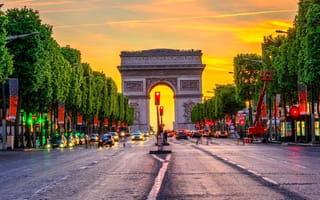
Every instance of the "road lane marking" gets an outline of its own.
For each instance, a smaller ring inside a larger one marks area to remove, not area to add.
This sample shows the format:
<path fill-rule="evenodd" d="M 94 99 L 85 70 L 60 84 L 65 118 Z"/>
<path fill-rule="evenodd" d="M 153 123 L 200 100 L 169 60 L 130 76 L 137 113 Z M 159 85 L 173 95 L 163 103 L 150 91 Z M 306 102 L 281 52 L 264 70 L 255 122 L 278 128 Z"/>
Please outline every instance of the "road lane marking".
<path fill-rule="evenodd" d="M 161 158 L 160 158 L 157 156 L 153 154 L 151 154 L 153 157 L 161 162 L 163 162 L 165 161 Z"/>
<path fill-rule="evenodd" d="M 252 170 L 249 170 L 247 171 L 257 176 L 261 176 L 262 175 L 257 172 Z"/>
<path fill-rule="evenodd" d="M 165 174 L 167 170 L 168 165 L 171 158 L 171 154 L 170 154 L 168 155 L 167 155 L 165 160 L 162 159 L 154 155 L 151 155 L 155 158 L 161 161 L 162 165 L 162 166 L 159 171 L 152 188 L 151 191 L 150 191 L 147 199 L 150 200 L 156 200 L 162 184 Z"/>
<path fill-rule="evenodd" d="M 270 183 L 275 185 L 279 185 L 277 182 L 271 179 L 266 177 L 262 177 L 264 180 Z"/>

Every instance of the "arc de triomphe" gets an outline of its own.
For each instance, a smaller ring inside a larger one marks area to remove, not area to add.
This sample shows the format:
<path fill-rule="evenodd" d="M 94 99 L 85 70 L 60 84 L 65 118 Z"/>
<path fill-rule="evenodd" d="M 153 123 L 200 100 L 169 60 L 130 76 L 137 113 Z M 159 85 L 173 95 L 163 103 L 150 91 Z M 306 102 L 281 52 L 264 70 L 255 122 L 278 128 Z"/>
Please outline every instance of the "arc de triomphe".
<path fill-rule="evenodd" d="M 153 50 L 133 51 L 122 51 L 120 56 L 121 58 L 121 64 L 118 68 L 121 74 L 122 80 L 122 91 L 124 95 L 128 97 L 130 105 L 135 108 L 135 114 L 134 125 L 130 127 L 133 131 L 140 130 L 149 130 L 150 122 L 149 124 L 150 116 L 149 118 L 150 91 L 156 86 L 162 84 L 169 86 L 174 91 L 175 111 L 175 116 L 174 129 L 194 129 L 194 124 L 192 124 L 190 117 L 190 113 L 193 106 L 202 101 L 202 73 L 205 66 L 202 62 L 202 54 L 201 50 L 183 50 L 161 49 L 151 49 Z"/>

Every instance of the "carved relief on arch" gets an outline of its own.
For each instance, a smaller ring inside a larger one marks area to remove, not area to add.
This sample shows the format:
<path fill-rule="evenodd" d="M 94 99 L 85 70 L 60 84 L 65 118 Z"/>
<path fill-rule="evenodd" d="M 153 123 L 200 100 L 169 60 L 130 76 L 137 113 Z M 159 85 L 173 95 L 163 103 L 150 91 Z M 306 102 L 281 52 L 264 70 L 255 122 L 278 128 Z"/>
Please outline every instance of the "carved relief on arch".
<path fill-rule="evenodd" d="M 134 123 L 139 123 L 140 121 L 140 113 L 139 104 L 136 102 L 132 103 L 130 103 L 130 106 L 134 108 Z"/>
<path fill-rule="evenodd" d="M 170 84 L 176 92 L 177 90 L 177 78 L 147 78 L 146 81 L 146 87 L 148 92 L 152 86 L 158 83 L 170 83 Z"/>
<path fill-rule="evenodd" d="M 124 92 L 142 92 L 143 90 L 143 81 L 124 81 Z"/>
<path fill-rule="evenodd" d="M 190 100 L 189 101 L 184 103 L 183 105 L 184 109 L 184 115 L 183 115 L 185 119 L 185 122 L 189 122 L 190 124 L 191 120 L 191 113 L 192 109 L 195 105 L 196 103 Z"/>

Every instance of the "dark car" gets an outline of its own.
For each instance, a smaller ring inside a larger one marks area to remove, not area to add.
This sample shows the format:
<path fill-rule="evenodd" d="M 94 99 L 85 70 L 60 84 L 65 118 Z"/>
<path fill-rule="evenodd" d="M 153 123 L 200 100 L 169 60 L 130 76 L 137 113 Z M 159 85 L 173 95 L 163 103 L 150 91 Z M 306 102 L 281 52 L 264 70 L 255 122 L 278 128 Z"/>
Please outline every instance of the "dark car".
<path fill-rule="evenodd" d="M 110 132 L 107 134 L 109 134 L 113 137 L 114 141 L 119 141 L 119 134 L 116 132 Z"/>
<path fill-rule="evenodd" d="M 114 144 L 114 140 L 111 134 L 104 134 L 102 138 L 102 141 L 103 145 L 108 145 L 112 146 Z"/>
<path fill-rule="evenodd" d="M 67 147 L 67 139 L 63 136 L 56 136 L 51 139 L 51 144 L 53 148 L 58 147 L 64 148 Z"/>
<path fill-rule="evenodd" d="M 91 134 L 90 137 L 90 141 L 93 142 L 98 142 L 99 140 L 99 134 L 97 133 L 93 134 Z"/>
<path fill-rule="evenodd" d="M 175 137 L 177 138 L 175 139 L 187 139 L 187 133 L 186 135 L 185 131 L 179 131 L 177 132 Z"/>
<path fill-rule="evenodd" d="M 201 137 L 201 133 L 198 131 L 193 131 L 192 136 L 194 138 L 200 138 Z"/>

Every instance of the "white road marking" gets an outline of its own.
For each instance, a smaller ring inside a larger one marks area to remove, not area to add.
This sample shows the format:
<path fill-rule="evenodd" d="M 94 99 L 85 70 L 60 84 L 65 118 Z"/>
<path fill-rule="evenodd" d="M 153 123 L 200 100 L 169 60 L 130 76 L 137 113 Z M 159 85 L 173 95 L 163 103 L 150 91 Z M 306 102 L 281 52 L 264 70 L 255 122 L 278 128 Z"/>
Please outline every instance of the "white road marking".
<path fill-rule="evenodd" d="M 164 160 L 154 155 L 151 155 L 155 158 L 161 161 L 162 162 L 162 166 L 159 171 L 152 188 L 149 194 L 147 199 L 150 200 L 156 200 L 157 197 L 161 187 L 163 180 L 165 174 L 168 166 L 168 162 L 171 158 L 171 154 L 167 155 L 167 156 L 165 160 Z"/>
<path fill-rule="evenodd" d="M 247 169 L 243 166 L 238 164 L 235 165 L 242 169 Z"/>
<path fill-rule="evenodd" d="M 268 182 L 273 184 L 277 185 L 279 184 L 275 181 L 271 179 L 266 177 L 262 177 L 264 180 Z"/>
<path fill-rule="evenodd" d="M 161 158 L 160 158 L 157 156 L 153 154 L 152 155 L 153 157 L 161 162 L 163 162 L 165 161 Z"/>
<path fill-rule="evenodd" d="M 257 172 L 252 170 L 249 170 L 247 171 L 257 176 L 261 176 L 262 175 Z"/>

